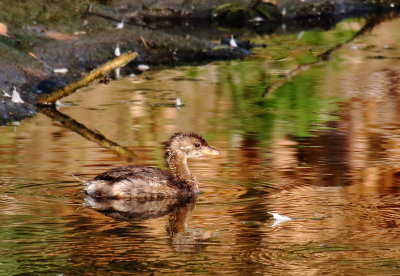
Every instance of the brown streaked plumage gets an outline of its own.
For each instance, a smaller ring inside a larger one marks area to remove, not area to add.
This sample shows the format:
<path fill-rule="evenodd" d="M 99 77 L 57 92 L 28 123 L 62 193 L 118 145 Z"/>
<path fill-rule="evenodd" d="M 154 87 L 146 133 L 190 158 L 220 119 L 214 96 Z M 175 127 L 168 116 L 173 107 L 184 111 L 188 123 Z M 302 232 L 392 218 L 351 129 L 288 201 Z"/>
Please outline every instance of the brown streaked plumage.
<path fill-rule="evenodd" d="M 198 157 L 204 155 L 219 155 L 218 151 L 208 145 L 205 139 L 198 135 L 193 133 L 175 133 L 169 140 L 166 152 L 166 159 L 169 167 L 169 171 L 165 171 L 158 168 L 141 166 L 128 166 L 118 167 L 100 174 L 90 181 L 85 182 L 86 187 L 85 190 L 86 194 L 94 198 L 112 198 L 116 199 L 129 198 L 141 198 L 147 200 L 154 200 L 169 197 L 185 197 L 199 193 L 198 182 L 196 177 L 192 175 L 188 167 L 187 159 L 193 157 Z"/>

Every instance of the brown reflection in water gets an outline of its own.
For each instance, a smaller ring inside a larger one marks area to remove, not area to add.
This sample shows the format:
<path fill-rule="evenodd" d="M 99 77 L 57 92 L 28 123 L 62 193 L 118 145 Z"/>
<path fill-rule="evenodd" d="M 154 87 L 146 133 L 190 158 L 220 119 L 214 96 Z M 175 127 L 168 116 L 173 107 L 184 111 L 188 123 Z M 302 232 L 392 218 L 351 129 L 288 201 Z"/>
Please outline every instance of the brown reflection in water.
<path fill-rule="evenodd" d="M 258 253 L 262 251 L 261 247 L 264 242 L 265 236 L 265 232 L 264 228 L 266 223 L 268 220 L 267 207 L 264 200 L 256 200 L 241 207 L 231 210 L 233 218 L 237 220 L 236 226 L 233 232 L 234 236 L 233 245 L 240 255 L 234 261 L 242 264 L 237 267 L 238 272 L 242 273 L 246 273 L 246 275 L 255 275 L 255 273 L 259 272 L 260 264 L 254 258 Z"/>
<path fill-rule="evenodd" d="M 262 152 L 260 151 L 259 142 L 255 137 L 254 133 L 246 133 L 242 135 L 237 153 L 236 159 L 238 163 L 238 167 L 237 176 L 241 182 L 250 183 L 260 178 L 260 170 L 262 167 Z"/>
<path fill-rule="evenodd" d="M 348 153 L 348 163 L 354 184 L 353 189 L 364 187 L 377 187 L 376 192 L 382 189 L 382 184 L 385 183 L 385 186 L 398 186 L 398 182 L 395 181 L 400 162 L 400 145 L 399 141 L 400 135 L 399 127 L 400 101 L 398 96 L 400 91 L 398 84 L 394 84 L 393 80 L 399 77 L 400 72 L 391 67 L 390 62 L 380 62 L 373 60 L 367 65 L 374 70 L 365 72 L 360 66 L 367 66 L 363 63 L 352 66 L 357 68 L 352 78 L 360 80 L 356 83 L 352 83 L 345 95 L 348 99 L 346 108 L 342 111 L 341 116 L 347 123 L 342 125 L 341 129 L 348 135 L 348 143 L 346 149 Z M 392 183 L 388 183 L 390 178 Z"/>
<path fill-rule="evenodd" d="M 167 226 L 167 230 L 169 237 L 169 242 L 172 248 L 177 252 L 199 252 L 205 249 L 205 248 L 213 238 L 215 238 L 217 234 L 202 228 L 191 228 L 188 224 L 188 220 L 193 209 L 195 205 L 195 200 L 193 200 L 178 208 L 170 215 Z"/>
<path fill-rule="evenodd" d="M 109 140 L 100 133 L 92 130 L 86 127 L 82 124 L 74 120 L 68 116 L 51 107 L 46 107 L 38 109 L 43 113 L 54 121 L 58 121 L 65 127 L 77 133 L 86 139 L 95 142 L 101 146 L 108 149 L 112 150 L 120 156 L 125 157 L 128 161 L 132 161 L 135 155 L 132 151 L 126 148 L 121 146 L 116 143 Z"/>
<path fill-rule="evenodd" d="M 333 122 L 328 126 L 336 130 L 327 131 L 318 136 L 302 139 L 298 141 L 297 159 L 300 165 L 312 167 L 313 173 L 316 177 L 307 184 L 315 186 L 346 186 L 351 184 L 348 178 L 347 153 L 346 149 L 347 143 L 347 138 L 344 132 L 337 131 L 337 124 Z"/>

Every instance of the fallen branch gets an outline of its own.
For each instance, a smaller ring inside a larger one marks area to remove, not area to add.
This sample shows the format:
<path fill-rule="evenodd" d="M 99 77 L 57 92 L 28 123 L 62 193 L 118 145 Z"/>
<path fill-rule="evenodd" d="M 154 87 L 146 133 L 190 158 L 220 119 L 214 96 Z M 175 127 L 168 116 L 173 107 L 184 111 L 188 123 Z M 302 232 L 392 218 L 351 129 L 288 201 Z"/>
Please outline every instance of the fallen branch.
<path fill-rule="evenodd" d="M 105 76 L 109 74 L 113 70 L 117 68 L 122 67 L 137 57 L 139 55 L 135 52 L 129 52 L 115 58 L 109 61 L 98 68 L 93 70 L 86 76 L 82 78 L 75 82 L 71 83 L 60 89 L 55 91 L 49 95 L 39 98 L 36 105 L 43 106 L 48 106 L 55 105 L 56 101 L 71 94 L 77 90 L 81 88 L 86 86 L 95 80 Z"/>
<path fill-rule="evenodd" d="M 129 161 L 133 160 L 136 156 L 132 151 L 125 147 L 121 146 L 114 142 L 109 140 L 101 134 L 88 128 L 87 127 L 52 107 L 43 107 L 38 109 L 44 114 L 53 120 L 61 123 L 65 127 L 77 133 L 88 140 L 92 141 L 98 144 L 103 147 L 111 150 L 121 156 L 125 157 Z"/>

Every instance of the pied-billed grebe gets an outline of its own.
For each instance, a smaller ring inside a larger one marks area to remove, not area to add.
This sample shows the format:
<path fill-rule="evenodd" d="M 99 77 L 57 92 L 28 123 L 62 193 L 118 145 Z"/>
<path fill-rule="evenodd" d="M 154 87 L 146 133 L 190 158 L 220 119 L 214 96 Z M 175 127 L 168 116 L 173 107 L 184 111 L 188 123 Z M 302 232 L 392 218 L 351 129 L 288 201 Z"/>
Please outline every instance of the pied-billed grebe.
<path fill-rule="evenodd" d="M 117 199 L 130 198 L 156 199 L 159 198 L 189 196 L 197 194 L 199 191 L 197 178 L 192 175 L 188 167 L 187 158 L 208 155 L 219 155 L 218 151 L 208 145 L 204 138 L 193 133 L 176 133 L 170 138 L 166 152 L 166 159 L 169 167 L 169 171 L 164 171 L 158 168 L 141 166 L 128 166 L 118 167 L 100 174 L 90 181 L 85 182 L 86 187 L 85 190 L 86 194 L 94 198 L 113 198 Z"/>

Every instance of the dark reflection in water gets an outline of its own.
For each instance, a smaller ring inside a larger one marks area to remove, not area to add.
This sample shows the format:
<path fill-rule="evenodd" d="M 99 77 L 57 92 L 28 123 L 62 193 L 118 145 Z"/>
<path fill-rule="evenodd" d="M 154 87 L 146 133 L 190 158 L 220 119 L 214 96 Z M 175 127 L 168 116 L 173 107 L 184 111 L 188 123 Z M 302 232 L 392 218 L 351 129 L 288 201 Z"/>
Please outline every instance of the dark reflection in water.
<path fill-rule="evenodd" d="M 207 245 L 206 241 L 214 236 L 200 228 L 190 228 L 187 226 L 188 222 L 188 218 L 196 202 L 196 197 L 184 200 L 171 199 L 167 199 L 147 201 L 134 199 L 130 200 L 96 199 L 87 196 L 85 200 L 87 206 L 94 209 L 107 216 L 118 220 L 131 221 L 142 221 L 148 219 L 160 217 L 167 215 L 169 217 L 165 227 L 169 237 L 169 242 L 172 248 L 178 252 L 197 252 Z"/>
<path fill-rule="evenodd" d="M 342 132 L 337 130 L 338 126 L 332 123 L 328 126 L 336 130 L 327 131 L 318 136 L 314 137 L 299 139 L 297 147 L 298 149 L 296 157 L 301 165 L 306 166 L 311 166 L 323 177 L 318 179 L 311 185 L 336 186 L 343 186 L 350 185 L 349 178 L 348 179 L 349 170 L 347 162 L 347 153 L 346 149 L 348 137 Z"/>
<path fill-rule="evenodd" d="M 400 271 L 400 166 L 398 75 L 399 38 L 395 35 L 400 26 L 400 20 L 381 23 L 372 33 L 345 46 L 326 64 L 301 73 L 265 97 L 260 97 L 273 80 L 287 70 L 286 65 L 264 52 L 242 61 L 212 64 L 202 67 L 185 67 L 154 72 L 84 89 L 67 99 L 77 105 L 61 107 L 62 113 L 118 145 L 136 154 L 135 164 L 164 167 L 164 142 L 176 131 L 194 131 L 201 134 L 222 153 L 218 158 L 190 160 L 190 168 L 200 181 L 201 194 L 194 202 L 128 202 L 120 201 L 96 202 L 85 199 L 82 186 L 70 174 L 78 174 L 87 180 L 111 168 L 128 164 L 127 160 L 64 127 L 60 121 L 53 121 L 42 114 L 21 123 L 0 128 L 0 245 L 2 255 L 0 275 L 109 275 L 154 274 L 315 275 L 398 275 Z M 281 38 L 286 43 L 328 43 L 332 37 L 345 37 L 360 25 L 360 21 L 352 20 L 339 25 L 334 33 L 305 33 L 301 39 Z M 297 219 L 276 224 L 269 212 L 274 212 Z M 178 96 L 185 105 L 178 109 L 171 104 Z M 293 52 L 293 59 L 307 60 L 307 56 Z M 389 58 L 373 59 L 365 57 L 378 54 Z"/>
<path fill-rule="evenodd" d="M 196 199 L 192 199 L 188 201 L 178 200 L 174 198 L 168 199 L 170 198 L 159 200 L 140 200 L 134 199 L 128 200 L 106 199 L 97 199 L 90 197 L 86 197 L 85 200 L 87 206 L 92 208 L 110 217 L 123 220 L 141 220 L 160 217 L 170 213 L 181 206 L 186 205 L 190 203 L 194 203 Z"/>

